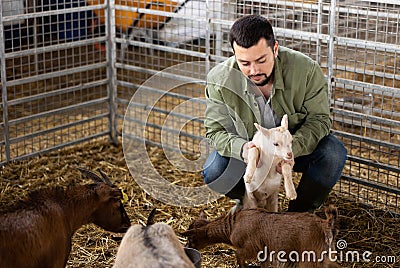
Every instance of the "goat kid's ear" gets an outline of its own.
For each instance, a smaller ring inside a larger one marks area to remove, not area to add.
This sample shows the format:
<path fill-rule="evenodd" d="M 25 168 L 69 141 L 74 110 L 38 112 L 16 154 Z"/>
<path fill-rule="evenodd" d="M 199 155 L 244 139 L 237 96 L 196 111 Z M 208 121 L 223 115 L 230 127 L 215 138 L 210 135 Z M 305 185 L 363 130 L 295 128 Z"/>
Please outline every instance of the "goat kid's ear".
<path fill-rule="evenodd" d="M 281 128 L 282 126 L 284 130 L 288 130 L 288 117 L 286 113 L 285 115 L 283 115 L 281 122 Z"/>
<path fill-rule="evenodd" d="M 254 123 L 254 124 L 258 131 L 259 131 L 264 135 L 268 137 L 269 137 L 270 131 L 267 129 L 263 127 L 257 123 Z"/>
<path fill-rule="evenodd" d="M 199 219 L 203 220 L 207 220 L 207 217 L 204 211 L 201 211 L 199 215 Z"/>
<path fill-rule="evenodd" d="M 182 232 L 179 233 L 180 235 L 185 237 L 189 237 L 193 236 L 196 231 L 195 229 L 192 229 Z"/>

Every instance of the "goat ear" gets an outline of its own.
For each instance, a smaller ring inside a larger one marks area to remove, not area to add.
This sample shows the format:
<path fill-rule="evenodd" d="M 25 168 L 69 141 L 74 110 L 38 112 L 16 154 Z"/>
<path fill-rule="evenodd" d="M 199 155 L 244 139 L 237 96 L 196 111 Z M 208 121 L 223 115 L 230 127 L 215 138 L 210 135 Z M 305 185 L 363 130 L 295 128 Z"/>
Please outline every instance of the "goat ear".
<path fill-rule="evenodd" d="M 192 229 L 182 232 L 179 233 L 180 235 L 186 237 L 190 237 L 194 235 L 196 231 L 196 229 Z"/>
<path fill-rule="evenodd" d="M 204 211 L 201 211 L 199 215 L 199 219 L 203 220 L 207 220 L 207 217 Z"/>
<path fill-rule="evenodd" d="M 269 136 L 270 132 L 269 130 L 263 127 L 257 123 L 254 123 L 254 124 L 258 131 L 260 131 L 263 135 L 268 136 Z"/>
<path fill-rule="evenodd" d="M 285 115 L 283 115 L 281 122 L 281 126 L 284 130 L 288 130 L 288 117 L 286 113 Z"/>
<path fill-rule="evenodd" d="M 111 199 L 115 199 L 120 198 L 121 193 L 120 193 L 119 189 L 115 188 L 110 189 L 110 187 L 109 186 L 104 184 L 105 183 L 101 183 L 97 185 L 96 184 L 95 191 L 99 198 L 101 202 L 107 202 Z"/>

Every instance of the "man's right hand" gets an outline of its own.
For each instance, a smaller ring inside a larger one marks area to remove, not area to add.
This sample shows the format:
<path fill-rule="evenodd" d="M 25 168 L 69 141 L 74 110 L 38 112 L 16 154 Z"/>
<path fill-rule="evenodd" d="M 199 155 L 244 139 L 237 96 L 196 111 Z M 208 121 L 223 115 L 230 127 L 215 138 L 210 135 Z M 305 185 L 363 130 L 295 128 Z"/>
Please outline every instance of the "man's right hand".
<path fill-rule="evenodd" d="M 242 148 L 242 157 L 245 163 L 247 164 L 248 162 L 248 153 L 250 148 L 256 147 L 256 145 L 251 141 L 246 143 L 245 143 Z M 260 153 L 258 156 L 257 162 L 257 166 L 258 166 L 260 158 Z"/>

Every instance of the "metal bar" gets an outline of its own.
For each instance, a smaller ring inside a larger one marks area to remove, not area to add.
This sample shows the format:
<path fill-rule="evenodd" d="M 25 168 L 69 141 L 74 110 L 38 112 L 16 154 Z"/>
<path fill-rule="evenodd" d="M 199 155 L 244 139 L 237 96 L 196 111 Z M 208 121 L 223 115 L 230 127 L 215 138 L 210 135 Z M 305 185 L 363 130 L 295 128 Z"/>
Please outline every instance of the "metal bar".
<path fill-rule="evenodd" d="M 318 0 L 318 4 L 319 8 L 317 16 L 317 34 L 322 34 L 322 23 L 323 5 L 323 0 Z M 321 42 L 318 38 L 316 45 L 317 45 L 316 58 L 317 62 L 320 63 L 321 61 Z"/>
<path fill-rule="evenodd" d="M 95 9 L 102 9 L 106 7 L 105 3 L 100 5 L 94 5 L 86 6 L 74 7 L 63 9 L 59 9 L 46 11 L 31 13 L 9 16 L 3 16 L 3 22 L 11 22 L 17 20 L 21 20 L 37 18 L 46 17 L 44 16 L 58 15 L 72 13 L 84 11 L 91 11 Z"/>
<path fill-rule="evenodd" d="M 171 73 L 166 70 L 162 73 L 158 71 L 136 66 L 120 64 L 121 63 L 116 63 L 116 67 L 126 69 L 124 70 L 136 71 L 149 74 L 156 75 L 160 78 L 161 77 L 173 79 L 184 82 L 191 83 L 205 84 L 205 81 L 200 79 L 195 78 Z M 128 82 L 119 80 L 118 83 L 123 86 L 132 86 L 133 84 Z"/>
<path fill-rule="evenodd" d="M 206 35 L 205 44 L 206 50 L 205 48 L 205 53 L 207 56 L 205 60 L 206 64 L 206 69 L 205 71 L 207 74 L 210 69 L 210 61 L 209 56 L 211 53 L 211 39 L 210 37 L 212 33 L 211 22 L 211 18 L 210 5 L 209 0 L 206 0 Z M 221 9 L 223 5 L 221 3 Z M 219 12 L 220 14 L 223 12 Z"/>
<path fill-rule="evenodd" d="M 2 95 L 2 115 L 4 131 L 5 150 L 6 158 L 7 162 L 11 160 L 10 155 L 9 129 L 8 114 L 8 110 L 7 87 L 7 80 L 5 52 L 5 37 L 4 30 L 3 4 L 1 1 L 0 6 L 0 57 L 1 55 L 0 64 L 1 89 Z"/>
<path fill-rule="evenodd" d="M 400 195 L 400 189 L 398 188 L 380 184 L 380 183 L 375 182 L 360 178 L 356 178 L 351 176 L 346 175 L 342 175 L 341 179 L 361 185 L 369 187 L 374 189 L 381 190 L 386 192 L 391 193 L 398 195 Z"/>
<path fill-rule="evenodd" d="M 360 1 L 369 3 L 373 2 L 385 4 L 400 5 L 399 1 L 397 0 L 358 0 Z"/>
<path fill-rule="evenodd" d="M 349 116 L 353 118 L 362 119 L 370 121 L 371 123 L 375 123 L 379 124 L 392 126 L 396 127 L 400 127 L 400 121 L 384 118 L 378 116 L 370 115 L 352 111 L 347 111 L 343 109 L 335 108 L 331 110 L 336 113 L 335 114 L 347 116 Z M 396 130 L 391 130 L 394 131 Z"/>
<path fill-rule="evenodd" d="M 105 62 L 103 63 L 98 63 L 67 69 L 62 70 L 48 73 L 40 74 L 28 77 L 18 79 L 7 82 L 8 86 L 13 86 L 22 85 L 27 83 L 36 82 L 36 81 L 49 79 L 55 77 L 57 77 L 79 73 L 89 70 L 97 69 L 107 67 L 107 63 Z"/>
<path fill-rule="evenodd" d="M 336 78 L 334 79 L 335 83 L 339 83 L 344 86 L 348 85 L 352 85 L 350 89 L 368 94 L 368 93 L 372 94 L 376 94 L 378 93 L 383 96 L 388 96 L 398 98 L 400 98 L 400 92 L 397 88 L 379 85 L 370 83 L 352 80 L 341 78 Z"/>
<path fill-rule="evenodd" d="M 37 156 L 41 154 L 49 153 L 49 152 L 64 148 L 65 147 L 80 144 L 84 142 L 94 140 L 101 137 L 105 136 L 109 134 L 108 132 L 101 132 L 96 134 L 85 136 L 84 138 L 80 138 L 73 141 L 64 143 L 59 145 L 56 145 L 50 148 L 44 149 L 36 152 L 30 153 L 20 156 L 13 157 L 14 162 L 15 161 L 19 161 L 27 159 L 31 157 Z M 0 161 L 0 166 L 5 164 L 10 161 L 2 161 L 1 163 Z"/>
<path fill-rule="evenodd" d="M 356 48 L 360 48 L 373 50 L 385 52 L 399 52 L 400 50 L 400 45 L 396 44 L 384 43 L 375 41 L 367 40 L 363 40 L 352 38 L 351 38 L 336 36 L 336 41 L 338 45 L 344 45 Z"/>
<path fill-rule="evenodd" d="M 192 116 L 179 113 L 173 112 L 172 111 L 154 107 L 145 104 L 134 102 L 130 102 L 130 105 L 132 105 L 135 107 L 141 108 L 144 110 L 149 110 L 163 114 L 170 115 L 174 116 L 178 118 L 192 121 L 200 123 L 201 123 L 205 122 L 203 120 Z M 129 118 L 130 117 L 126 115 L 125 118 Z"/>
<path fill-rule="evenodd" d="M 369 75 L 379 77 L 385 78 L 389 79 L 400 80 L 400 74 L 398 75 L 390 73 L 380 72 L 376 72 L 365 69 L 361 69 L 354 67 L 346 67 L 338 65 L 338 66 L 335 67 L 335 70 L 350 72 L 353 71 L 354 73 L 361 74 Z"/>
<path fill-rule="evenodd" d="M 134 84 L 136 88 L 136 86 L 141 89 L 150 93 L 154 93 L 160 96 L 167 96 L 179 99 L 186 100 L 191 102 L 204 104 L 206 103 L 205 99 L 198 98 L 194 98 L 190 96 L 185 95 L 168 91 L 158 89 L 151 87 L 141 85 L 137 84 Z M 130 83 L 126 83 L 128 82 L 122 83 L 120 81 L 120 85 L 128 86 L 129 85 L 133 85 Z"/>
<path fill-rule="evenodd" d="M 331 39 L 333 38 L 331 37 L 335 35 L 332 32 L 332 36 L 328 34 L 317 33 L 300 31 L 300 30 L 287 29 L 283 28 L 275 27 L 274 29 L 274 33 L 276 33 L 278 37 L 279 36 L 283 36 L 284 37 L 289 36 L 294 37 L 297 39 L 310 41 L 321 42 L 325 44 L 327 43 L 329 44 Z"/>
<path fill-rule="evenodd" d="M 106 37 L 98 37 L 94 38 L 72 42 L 68 42 L 61 44 L 52 45 L 44 47 L 37 47 L 37 46 L 33 49 L 29 49 L 13 52 L 8 53 L 4 56 L 8 59 L 11 59 L 16 57 L 20 57 L 34 55 L 57 51 L 59 51 L 62 49 L 68 49 L 72 48 L 81 47 L 82 45 L 93 44 L 100 42 L 107 41 Z"/>
<path fill-rule="evenodd" d="M 168 132 L 169 133 L 173 133 L 182 136 L 195 139 L 195 140 L 199 140 L 204 139 L 200 136 L 196 135 L 171 128 L 170 127 L 162 126 L 138 119 L 130 117 L 125 117 L 125 121 L 126 119 L 129 124 L 129 122 L 134 123 L 138 123 L 143 125 L 143 127 L 150 127 Z"/>
<path fill-rule="evenodd" d="M 117 105 L 116 101 L 117 89 L 116 85 L 117 77 L 117 69 L 114 67 L 117 61 L 116 50 L 116 44 L 115 40 L 116 36 L 115 21 L 115 0 L 109 0 L 108 5 L 106 11 L 106 17 L 108 18 L 106 27 L 107 31 L 106 35 L 109 36 L 107 44 L 107 59 L 108 63 L 107 74 L 108 84 L 109 106 L 109 125 L 110 139 L 114 144 L 118 144 L 118 139 L 116 131 L 118 126 L 117 127 L 116 115 Z"/>
<path fill-rule="evenodd" d="M 340 137 L 347 138 L 353 140 L 376 145 L 384 147 L 389 149 L 398 150 L 400 151 L 400 145 L 392 143 L 382 141 L 378 139 L 368 138 L 368 137 L 352 134 L 337 130 L 332 130 L 331 133 Z"/>
<path fill-rule="evenodd" d="M 102 79 L 104 80 L 99 80 L 87 83 L 83 85 L 78 85 L 70 87 L 58 89 L 59 90 L 53 90 L 49 92 L 44 92 L 39 94 L 31 95 L 11 100 L 8 101 L 9 106 L 17 105 L 30 102 L 35 101 L 54 96 L 62 95 L 63 94 L 70 93 L 81 90 L 106 85 L 107 81 L 108 80 Z"/>
<path fill-rule="evenodd" d="M 55 127 L 49 128 L 45 130 L 42 130 L 38 131 L 22 136 L 15 137 L 10 139 L 10 143 L 13 144 L 29 139 L 33 138 L 46 134 L 64 129 L 69 129 L 67 128 L 77 126 L 79 125 L 100 119 L 108 117 L 108 113 L 104 113 L 99 115 L 84 119 L 81 120 L 77 122 L 71 122 Z"/>
<path fill-rule="evenodd" d="M 120 38 L 115 38 L 116 42 L 123 44 L 128 44 L 134 46 L 149 48 L 150 49 L 154 49 L 166 52 L 176 53 L 190 56 L 202 58 L 206 59 L 207 58 L 207 54 L 205 53 L 193 51 L 186 50 L 184 49 L 167 46 L 153 44 L 146 42 L 137 41 L 130 39 L 131 40 Z"/>
<path fill-rule="evenodd" d="M 385 115 L 389 117 L 395 118 L 396 117 L 400 117 L 400 113 L 398 112 L 391 111 L 387 110 L 383 110 L 367 106 L 360 104 L 354 104 L 350 103 L 342 102 L 335 100 L 333 104 L 335 104 L 331 108 L 331 112 L 335 114 L 344 115 L 351 117 L 353 117 L 354 113 L 355 112 L 364 111 L 369 114 L 373 114 L 375 112 L 381 114 L 381 116 Z M 386 120 L 384 119 L 385 120 L 381 123 L 386 125 Z M 356 118 L 360 118 L 358 115 Z M 382 130 L 384 129 L 380 129 L 378 130 Z M 349 108 L 347 109 L 344 108 Z"/>
<path fill-rule="evenodd" d="M 39 45 L 38 36 L 39 36 L 38 27 L 40 25 L 38 22 L 38 18 L 36 17 L 31 19 L 34 21 L 33 33 L 34 35 L 34 51 L 38 51 L 36 50 L 39 49 Z M 35 71 L 38 72 L 39 72 L 39 58 L 38 53 L 34 53 L 35 67 Z M 36 13 L 36 5 L 39 4 L 37 1 L 33 1 L 33 7 Z M 26 8 L 28 5 L 29 4 L 26 4 Z M 24 12 L 27 13 L 29 12 Z"/>
<path fill-rule="evenodd" d="M 163 144 L 153 141 L 136 136 L 128 134 L 129 133 L 124 132 L 124 137 L 127 139 L 131 139 L 143 142 L 147 145 L 155 146 L 160 147 L 182 153 L 193 154 L 193 151 L 185 150 L 187 149 L 183 148 L 178 149 L 168 145 L 169 144 Z"/>
<path fill-rule="evenodd" d="M 147 14 L 161 16 L 175 18 L 192 20 L 193 21 L 203 22 L 207 23 L 207 19 L 203 17 L 201 17 L 190 15 L 191 16 L 187 15 L 180 14 L 173 12 L 160 11 L 155 9 L 150 9 L 135 7 L 120 5 L 115 5 L 115 9 L 118 10 L 129 11 L 143 14 Z"/>
<path fill-rule="evenodd" d="M 331 100 L 332 90 L 332 79 L 334 72 L 334 62 L 333 64 L 334 50 L 335 33 L 336 29 L 335 27 L 336 19 L 336 0 L 332 0 L 331 2 L 329 18 L 330 25 L 329 26 L 329 34 L 328 55 L 328 66 L 327 73 L 328 95 L 328 99 Z"/>
<path fill-rule="evenodd" d="M 9 120 L 8 124 L 11 125 L 15 125 L 26 122 L 30 121 L 33 119 L 35 119 L 54 114 L 66 112 L 72 110 L 78 110 L 88 106 L 97 105 L 104 103 L 108 103 L 108 99 L 107 97 L 105 98 L 101 98 L 81 103 L 75 104 L 60 108 L 51 110 L 49 111 L 39 113 L 32 115 L 26 116 L 11 120 Z"/>
<path fill-rule="evenodd" d="M 353 128 L 355 127 L 362 128 L 365 132 L 367 128 L 369 130 L 380 131 L 384 133 L 396 134 L 400 135 L 400 131 L 391 129 L 391 128 L 375 126 L 375 125 L 366 124 L 362 124 L 360 120 L 357 120 L 345 118 L 346 119 L 340 120 L 334 120 L 335 122 L 342 123 L 352 126 Z"/>
<path fill-rule="evenodd" d="M 351 15 L 361 15 L 377 17 L 382 17 L 386 18 L 397 19 L 397 14 L 390 12 L 385 12 L 380 10 L 378 13 L 378 11 L 374 11 L 370 9 L 365 10 L 357 8 L 343 7 L 339 6 L 338 11 L 340 13 L 347 13 Z"/>

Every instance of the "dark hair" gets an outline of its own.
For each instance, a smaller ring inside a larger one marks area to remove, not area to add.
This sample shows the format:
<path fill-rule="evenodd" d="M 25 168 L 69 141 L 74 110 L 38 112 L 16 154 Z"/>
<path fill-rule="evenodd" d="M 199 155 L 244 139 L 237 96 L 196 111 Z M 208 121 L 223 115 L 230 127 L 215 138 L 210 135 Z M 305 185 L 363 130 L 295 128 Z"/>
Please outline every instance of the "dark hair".
<path fill-rule="evenodd" d="M 266 18 L 259 15 L 247 15 L 236 20 L 232 26 L 230 30 L 229 38 L 232 49 L 233 49 L 233 44 L 235 41 L 238 46 L 246 48 L 256 45 L 261 38 L 265 38 L 268 44 L 272 49 L 274 48 L 275 40 L 273 29 L 271 23 Z"/>

